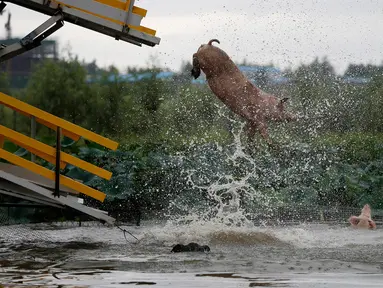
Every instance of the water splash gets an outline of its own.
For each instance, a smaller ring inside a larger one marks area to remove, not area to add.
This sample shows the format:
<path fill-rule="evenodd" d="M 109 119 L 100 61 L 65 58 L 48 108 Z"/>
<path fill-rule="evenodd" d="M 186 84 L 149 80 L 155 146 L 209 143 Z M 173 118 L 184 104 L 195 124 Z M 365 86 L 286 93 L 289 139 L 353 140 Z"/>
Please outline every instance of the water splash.
<path fill-rule="evenodd" d="M 170 204 L 168 216 L 170 225 L 178 225 L 194 223 L 201 225 L 208 223 L 220 225 L 253 227 L 256 219 L 257 225 L 266 223 L 268 219 L 275 218 L 278 208 L 283 205 L 289 205 L 293 208 L 300 205 L 305 206 L 321 201 L 326 202 L 321 197 L 330 191 L 336 191 L 343 186 L 339 179 L 334 179 L 338 176 L 335 165 L 337 158 L 337 151 L 326 148 L 322 148 L 312 143 L 304 143 L 302 139 L 290 137 L 286 131 L 286 127 L 270 127 L 270 135 L 280 143 L 280 150 L 268 149 L 261 139 L 257 144 L 244 141 L 244 129 L 245 123 L 232 115 L 221 106 L 217 106 L 219 115 L 230 128 L 231 134 L 231 142 L 224 144 L 212 143 L 201 145 L 190 145 L 186 152 L 176 155 L 185 185 L 177 193 Z M 289 215 L 298 215 L 299 211 L 290 211 Z M 308 208 L 305 217 L 311 217 Z M 276 219 L 277 222 L 284 219 Z"/>
<path fill-rule="evenodd" d="M 186 195 L 181 193 L 170 205 L 169 223 L 173 225 L 196 222 L 201 226 L 205 222 L 234 226 L 253 226 L 251 219 L 258 214 L 266 215 L 271 212 L 271 208 L 276 200 L 272 193 L 267 194 L 260 190 L 253 183 L 261 181 L 261 177 L 267 174 L 273 177 L 277 177 L 274 171 L 262 168 L 253 156 L 249 153 L 248 148 L 242 141 L 241 137 L 245 124 L 224 114 L 220 106 L 219 114 L 227 120 L 234 128 L 232 132 L 232 142 L 226 146 L 217 143 L 200 146 L 191 146 L 187 154 L 177 156 L 186 167 L 181 171 L 185 177 L 188 188 L 197 193 Z M 257 207 L 259 209 L 247 209 L 251 206 Z"/>

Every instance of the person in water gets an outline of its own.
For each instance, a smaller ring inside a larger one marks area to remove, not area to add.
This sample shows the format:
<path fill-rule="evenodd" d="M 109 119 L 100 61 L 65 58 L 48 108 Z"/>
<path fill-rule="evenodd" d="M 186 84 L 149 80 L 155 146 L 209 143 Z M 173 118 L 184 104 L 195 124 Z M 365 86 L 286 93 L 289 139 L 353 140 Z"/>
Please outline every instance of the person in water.
<path fill-rule="evenodd" d="M 351 224 L 352 226 L 356 228 L 369 229 L 376 229 L 376 225 L 374 221 L 371 218 L 371 209 L 369 205 L 370 204 L 366 204 L 361 211 L 361 214 L 358 216 L 351 216 L 348 220 Z"/>

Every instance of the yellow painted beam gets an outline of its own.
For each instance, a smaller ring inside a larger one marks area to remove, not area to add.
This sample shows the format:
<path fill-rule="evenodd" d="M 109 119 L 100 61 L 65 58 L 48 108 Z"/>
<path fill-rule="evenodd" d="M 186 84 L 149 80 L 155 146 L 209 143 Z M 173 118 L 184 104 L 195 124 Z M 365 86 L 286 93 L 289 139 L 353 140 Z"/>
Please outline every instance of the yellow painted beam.
<path fill-rule="evenodd" d="M 122 10 L 124 10 L 126 3 L 125 1 L 113 0 L 95 0 L 93 1 L 97 2 L 116 8 Z"/>
<path fill-rule="evenodd" d="M 108 21 L 115 23 L 119 25 L 126 25 L 124 22 L 99 14 L 80 8 L 60 2 L 61 1 L 53 1 L 57 3 L 60 5 L 83 12 Z M 127 25 L 129 29 L 130 28 L 153 36 L 157 35 L 156 34 L 156 30 L 155 30 L 142 26 Z"/>
<path fill-rule="evenodd" d="M 139 15 L 143 17 L 146 17 L 147 13 L 147 10 L 136 6 L 133 6 L 132 13 Z"/>
<path fill-rule="evenodd" d="M 49 161 L 49 160 L 45 158 L 51 157 L 49 159 L 53 160 L 51 163 L 55 164 L 56 154 L 56 149 L 39 141 L 24 135 L 1 125 L 0 126 L 0 135 L 4 135 L 5 137 L 9 139 L 16 144 L 26 149 L 40 157 Z M 64 152 L 60 152 L 61 160 L 64 164 L 68 163 L 87 171 L 91 173 L 107 180 L 110 180 L 112 173 L 80 159 Z M 30 150 L 31 148 L 35 153 Z"/>
<path fill-rule="evenodd" d="M 0 149 L 0 158 L 4 159 L 18 166 L 22 167 L 51 180 L 55 181 L 55 172 L 43 167 L 39 166 L 39 165 L 15 155 L 3 149 Z M 105 200 L 106 195 L 99 191 L 91 188 L 79 182 L 62 175 L 60 175 L 60 184 L 84 194 L 102 202 Z"/>
<path fill-rule="evenodd" d="M 125 3 L 124 7 L 124 11 L 129 11 L 130 5 L 130 0 L 126 0 Z"/>
<path fill-rule="evenodd" d="M 73 139 L 71 140 L 77 141 L 82 137 L 78 135 L 64 129 L 62 129 L 61 132 L 63 135 L 67 137 Z M 37 122 L 55 131 L 57 131 L 57 126 L 50 123 L 42 119 L 36 119 Z"/>
<path fill-rule="evenodd" d="M 132 29 L 148 34 L 152 36 L 155 36 L 156 34 L 156 30 L 154 30 L 150 28 L 144 26 L 140 26 L 128 25 L 129 28 Z"/>
<path fill-rule="evenodd" d="M 16 140 L 18 139 L 9 139 L 8 137 L 8 140 L 21 147 L 24 148 L 33 154 L 55 165 L 56 163 L 55 157 L 38 150 L 37 150 L 30 146 L 22 142 L 18 141 Z M 60 168 L 64 170 L 67 164 L 65 162 L 61 161 L 60 161 Z"/>
<path fill-rule="evenodd" d="M 73 139 L 71 140 L 77 141 L 82 137 L 64 129 L 62 129 L 62 134 L 67 137 Z M 43 120 L 44 119 L 36 119 L 37 122 L 55 131 L 57 130 L 57 126 L 53 125 L 48 122 Z M 31 118 L 31 115 L 20 110 L 16 108 L 9 105 L 3 103 L 3 105 L 23 115 L 24 116 Z M 0 104 L 1 102 L 1 97 L 0 99 Z"/>
<path fill-rule="evenodd" d="M 150 28 L 144 26 L 140 26 L 128 25 L 129 28 L 142 32 L 143 32 L 150 35 L 155 36 L 156 34 L 156 30 L 154 30 Z"/>
<path fill-rule="evenodd" d="M 118 143 L 95 133 L 85 129 L 70 122 L 53 115 L 19 100 L 0 92 L 0 103 L 2 103 L 10 108 L 19 110 L 31 116 L 34 116 L 39 123 L 41 120 L 45 121 L 57 127 L 57 126 L 74 134 L 84 137 L 84 138 L 97 143 L 112 150 L 116 150 L 118 146 Z"/>
<path fill-rule="evenodd" d="M 4 103 L 2 103 L 3 105 L 23 115 L 24 116 L 30 117 L 31 116 L 26 113 L 20 110 L 15 107 L 13 107 Z M 1 99 L 0 97 L 0 101 L 1 103 Z"/>
<path fill-rule="evenodd" d="M 130 1 L 126 1 L 112 0 L 94 0 L 94 1 L 122 10 L 127 11 L 126 8 L 129 7 L 130 3 Z M 143 17 L 146 17 L 147 13 L 147 10 L 144 9 L 136 6 L 133 6 L 132 13 L 139 15 Z"/>
<path fill-rule="evenodd" d="M 84 13 L 86 13 L 103 19 L 111 22 L 116 23 L 120 25 L 124 25 L 124 23 L 119 20 L 114 19 L 106 16 L 89 11 L 78 7 L 66 4 L 60 1 L 54 0 L 52 1 L 55 2 L 60 5 L 66 7 L 73 9 L 75 9 Z"/>

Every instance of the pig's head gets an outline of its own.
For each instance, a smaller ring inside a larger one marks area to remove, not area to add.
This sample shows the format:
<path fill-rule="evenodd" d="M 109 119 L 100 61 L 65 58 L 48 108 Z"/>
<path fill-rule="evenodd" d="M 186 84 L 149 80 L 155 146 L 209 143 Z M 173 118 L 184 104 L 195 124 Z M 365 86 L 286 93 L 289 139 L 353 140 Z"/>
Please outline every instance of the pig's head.
<path fill-rule="evenodd" d="M 200 63 L 197 56 L 197 53 L 196 53 L 194 54 L 193 55 L 192 66 L 191 75 L 196 79 L 200 76 L 201 72 L 201 70 Z"/>
<path fill-rule="evenodd" d="M 212 45 L 213 42 L 220 43 L 220 41 L 216 39 L 212 39 L 206 44 L 202 44 L 199 48 L 196 53 L 193 54 L 191 75 L 196 79 L 200 76 L 201 70 L 205 73 L 207 77 L 214 74 L 220 67 L 222 64 L 222 60 L 226 60 L 229 59 L 228 55 L 222 50 Z"/>

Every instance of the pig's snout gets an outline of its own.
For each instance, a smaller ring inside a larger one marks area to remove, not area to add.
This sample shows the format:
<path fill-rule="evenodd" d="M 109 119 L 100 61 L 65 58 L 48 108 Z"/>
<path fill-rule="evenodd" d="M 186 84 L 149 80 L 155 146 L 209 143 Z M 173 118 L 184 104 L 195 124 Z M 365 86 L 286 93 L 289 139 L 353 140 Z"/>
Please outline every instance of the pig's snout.
<path fill-rule="evenodd" d="M 193 55 L 192 67 L 191 74 L 194 78 L 195 79 L 196 79 L 200 76 L 201 72 L 200 62 L 199 61 L 196 54 Z"/>
<path fill-rule="evenodd" d="M 195 78 L 193 79 L 197 79 L 200 75 L 201 73 L 200 68 L 197 68 L 193 67 L 192 71 L 191 69 L 191 75 Z"/>

